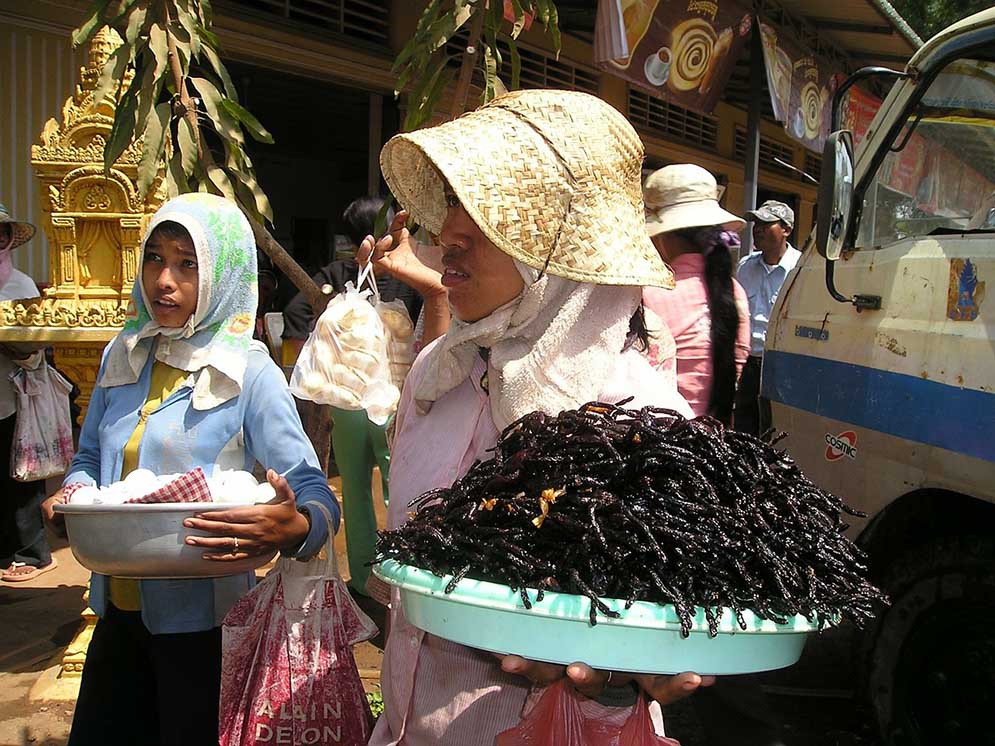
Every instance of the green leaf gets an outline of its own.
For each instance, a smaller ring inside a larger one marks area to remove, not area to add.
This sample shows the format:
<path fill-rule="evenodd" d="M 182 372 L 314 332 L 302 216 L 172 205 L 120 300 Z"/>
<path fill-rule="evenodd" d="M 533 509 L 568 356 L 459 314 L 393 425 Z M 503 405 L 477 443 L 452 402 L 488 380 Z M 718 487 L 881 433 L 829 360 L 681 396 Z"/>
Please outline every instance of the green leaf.
<path fill-rule="evenodd" d="M 240 144 L 244 144 L 245 140 L 238 122 L 223 106 L 223 98 L 215 86 L 209 80 L 199 77 L 191 77 L 190 80 L 196 88 L 204 104 L 205 109 L 213 124 L 216 131 L 223 136 Z"/>
<path fill-rule="evenodd" d="M 102 103 L 108 96 L 122 81 L 129 61 L 129 57 L 126 46 L 120 46 L 112 53 L 105 64 L 94 92 L 93 100 L 96 105 Z"/>
<path fill-rule="evenodd" d="M 267 197 L 255 177 L 252 173 L 242 174 L 243 182 L 252 192 L 257 212 L 266 217 L 272 224 L 273 218 L 273 213 L 271 205 Z"/>
<path fill-rule="evenodd" d="M 113 125 L 104 149 L 104 171 L 108 172 L 135 136 L 137 100 L 136 85 L 132 85 L 117 104 Z"/>
<path fill-rule="evenodd" d="M 201 48 L 208 47 L 216 50 L 220 49 L 220 42 L 215 34 L 200 24 L 198 22 L 195 26 L 197 34 L 205 45 Z"/>
<path fill-rule="evenodd" d="M 511 89 L 516 90 L 520 88 L 521 64 L 521 60 L 516 41 L 513 38 L 508 41 L 511 61 Z"/>
<path fill-rule="evenodd" d="M 551 0 L 537 0 L 537 6 L 540 10 L 540 19 L 548 32 L 550 33 L 552 45 L 558 60 L 561 47 L 561 41 L 560 32 L 558 24 L 558 12 L 555 3 Z"/>
<path fill-rule="evenodd" d="M 513 26 L 511 34 L 512 40 L 517 39 L 524 28 L 525 22 L 525 14 L 521 4 L 520 0 L 511 0 L 515 20 Z"/>
<path fill-rule="evenodd" d="M 141 80 L 140 86 L 137 92 L 138 100 L 137 123 L 143 127 L 148 118 L 150 111 L 158 102 L 164 78 L 155 79 L 155 65 L 146 59 L 142 59 Z M 133 88 L 138 80 L 136 71 L 135 82 L 131 83 Z"/>
<path fill-rule="evenodd" d="M 131 55 L 133 60 L 137 55 L 137 51 L 135 45 L 144 26 L 148 15 L 148 7 L 138 6 L 133 9 L 129 15 L 125 39 L 125 45 L 131 48 Z"/>
<path fill-rule="evenodd" d="M 152 24 L 149 30 L 149 42 L 148 46 L 155 59 L 155 78 L 157 79 L 167 71 L 169 66 L 168 53 L 168 43 L 165 31 L 159 24 Z"/>
<path fill-rule="evenodd" d="M 416 50 L 423 46 L 428 29 L 439 16 L 442 0 L 431 0 L 426 7 L 422 14 L 411 38 L 398 55 L 392 68 L 395 73 L 412 57 Z"/>
<path fill-rule="evenodd" d="M 211 0 L 200 0 L 199 4 L 200 10 L 200 16 L 202 25 L 206 28 L 209 28 L 213 26 L 213 10 Z"/>
<path fill-rule="evenodd" d="M 219 166 L 213 165 L 208 167 L 207 174 L 209 182 L 215 186 L 219 193 L 231 201 L 237 204 L 239 201 L 236 197 L 235 191 L 227 174 Z"/>
<path fill-rule="evenodd" d="M 186 193 L 191 191 L 190 186 L 182 166 L 182 157 L 177 147 L 173 152 L 168 162 L 167 178 L 167 182 L 170 187 L 170 197 L 175 196 L 179 193 Z"/>
<path fill-rule="evenodd" d="M 98 0 L 93 6 L 90 14 L 82 24 L 78 28 L 73 31 L 72 40 L 73 47 L 77 48 L 85 44 L 89 43 L 98 30 L 103 26 L 103 19 L 109 0 Z"/>
<path fill-rule="evenodd" d="M 486 103 L 493 99 L 496 94 L 497 65 L 492 48 L 490 45 L 485 46 L 483 58 L 484 76 L 484 83 L 483 102 Z"/>
<path fill-rule="evenodd" d="M 201 50 L 201 38 L 197 31 L 197 27 L 196 20 L 188 7 L 184 8 L 185 3 L 180 0 L 176 4 L 177 19 L 185 31 L 189 38 L 190 50 L 193 56 L 198 58 Z"/>
<path fill-rule="evenodd" d="M 238 101 L 237 91 L 231 78 L 217 51 L 209 46 L 205 46 L 203 50 L 215 72 L 222 81 L 226 96 L 237 103 Z"/>
<path fill-rule="evenodd" d="M 109 9 L 110 20 L 105 23 L 116 30 L 123 39 L 126 33 L 126 25 L 124 21 L 131 9 L 139 0 L 119 0 L 116 6 Z"/>
<path fill-rule="evenodd" d="M 165 149 L 171 114 L 171 105 L 167 103 L 162 103 L 157 105 L 149 115 L 144 134 L 143 149 L 138 169 L 138 175 L 137 184 L 140 196 L 145 197 L 161 166 Z"/>
<path fill-rule="evenodd" d="M 222 104 L 226 110 L 243 124 L 254 139 L 260 142 L 271 144 L 274 142 L 272 136 L 253 115 L 237 103 L 229 99 L 222 99 Z"/>
<path fill-rule="evenodd" d="M 192 127 L 187 117 L 183 115 L 178 122 L 177 137 L 181 159 L 181 164 L 183 172 L 188 175 L 192 175 L 196 169 L 199 155 L 197 149 L 196 138 Z"/>

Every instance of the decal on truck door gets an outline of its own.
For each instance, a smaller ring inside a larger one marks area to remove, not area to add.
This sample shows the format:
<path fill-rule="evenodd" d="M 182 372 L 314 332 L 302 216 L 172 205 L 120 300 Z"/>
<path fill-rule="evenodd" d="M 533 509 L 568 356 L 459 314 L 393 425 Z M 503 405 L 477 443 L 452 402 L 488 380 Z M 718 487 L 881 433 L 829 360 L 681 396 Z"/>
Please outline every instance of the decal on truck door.
<path fill-rule="evenodd" d="M 970 259 L 952 259 L 950 265 L 950 274 L 948 291 L 947 318 L 956 321 L 973 321 L 978 317 L 981 304 L 985 295 L 985 282 L 978 280 L 976 267 Z"/>
<path fill-rule="evenodd" d="M 856 433 L 852 431 L 847 431 L 834 435 L 826 432 L 825 439 L 827 445 L 825 453 L 825 457 L 827 461 L 834 462 L 841 459 L 845 456 L 855 460 L 857 455 L 857 450 L 856 446 L 857 438 Z"/>

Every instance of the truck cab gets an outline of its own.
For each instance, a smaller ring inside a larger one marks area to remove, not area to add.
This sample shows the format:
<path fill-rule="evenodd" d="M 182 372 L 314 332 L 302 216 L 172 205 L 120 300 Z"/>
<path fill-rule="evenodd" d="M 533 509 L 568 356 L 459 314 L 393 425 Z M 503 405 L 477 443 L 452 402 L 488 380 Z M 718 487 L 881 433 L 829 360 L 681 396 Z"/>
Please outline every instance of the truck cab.
<path fill-rule="evenodd" d="M 856 151 L 850 133 L 836 130 L 827 138 L 819 193 L 818 225 L 775 302 L 764 353 L 761 395 L 770 401 L 774 427 L 790 434 L 787 448 L 808 476 L 868 515 L 854 521 L 849 531 L 868 553 L 873 576 L 891 596 L 891 603 L 861 635 L 860 661 L 866 688 L 886 744 L 995 743 L 995 526 L 995 296 L 995 235 L 995 9 L 988 9 L 951 26 L 924 45 L 898 77 Z"/>

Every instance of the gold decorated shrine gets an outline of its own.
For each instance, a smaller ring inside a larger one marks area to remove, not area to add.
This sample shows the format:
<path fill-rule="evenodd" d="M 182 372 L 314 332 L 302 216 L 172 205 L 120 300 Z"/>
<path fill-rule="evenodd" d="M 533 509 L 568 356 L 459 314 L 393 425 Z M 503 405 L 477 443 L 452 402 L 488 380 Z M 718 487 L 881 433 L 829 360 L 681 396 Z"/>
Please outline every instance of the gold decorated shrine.
<path fill-rule="evenodd" d="M 39 183 L 45 234 L 49 245 L 49 285 L 39 298 L 0 302 L 0 342 L 44 342 L 54 348 L 56 366 L 81 388 L 79 403 L 85 410 L 91 396 L 104 345 L 122 328 L 131 291 L 139 266 L 142 236 L 146 223 L 165 197 L 159 178 L 144 199 L 139 194 L 136 183 L 142 143 L 132 142 L 108 172 L 103 169 L 103 149 L 112 129 L 114 112 L 112 97 L 94 103 L 94 95 L 104 63 L 121 41 L 115 32 L 105 27 L 95 36 L 89 48 L 88 64 L 82 68 L 76 89 L 63 106 L 61 120 L 49 119 L 31 153 L 31 164 Z"/>

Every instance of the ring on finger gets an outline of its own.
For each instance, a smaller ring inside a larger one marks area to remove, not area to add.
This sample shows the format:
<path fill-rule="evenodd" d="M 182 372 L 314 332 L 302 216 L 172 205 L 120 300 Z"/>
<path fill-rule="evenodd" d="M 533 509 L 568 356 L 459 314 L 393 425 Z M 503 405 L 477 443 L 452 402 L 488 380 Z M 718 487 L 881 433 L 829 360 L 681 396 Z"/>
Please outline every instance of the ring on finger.
<path fill-rule="evenodd" d="M 238 537 L 233 537 L 233 545 L 230 551 L 231 555 L 237 554 L 239 550 L 239 542 Z"/>

